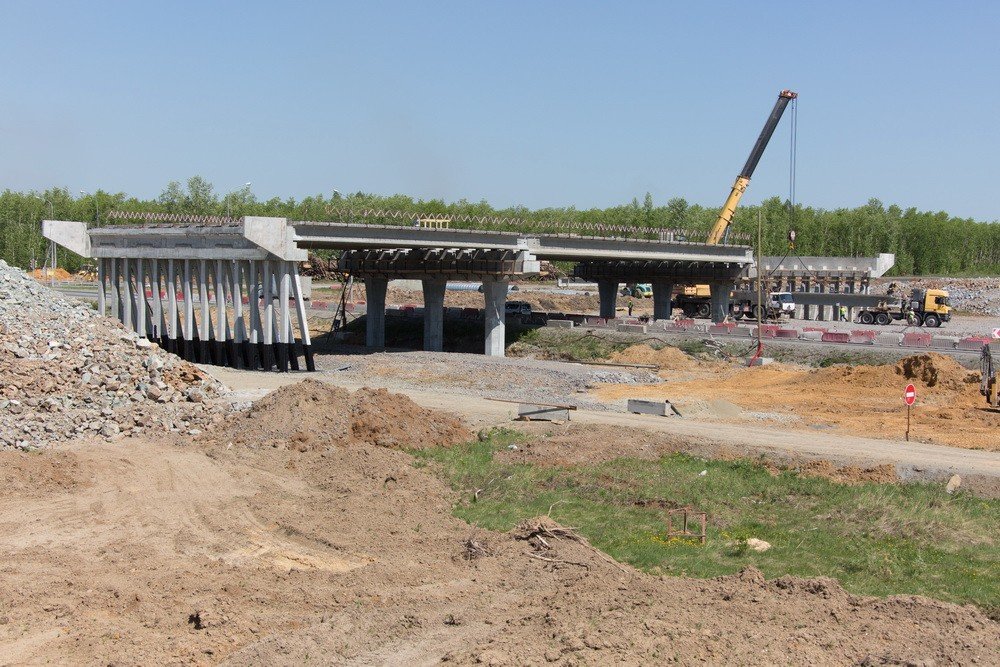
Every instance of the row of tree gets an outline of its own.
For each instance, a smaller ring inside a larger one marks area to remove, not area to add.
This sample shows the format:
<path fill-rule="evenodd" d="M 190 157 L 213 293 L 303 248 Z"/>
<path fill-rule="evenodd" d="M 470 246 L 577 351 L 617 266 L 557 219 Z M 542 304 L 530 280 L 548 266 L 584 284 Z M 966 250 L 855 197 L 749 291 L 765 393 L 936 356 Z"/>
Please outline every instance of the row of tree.
<path fill-rule="evenodd" d="M 38 192 L 4 191 L 0 196 L 0 258 L 18 267 L 31 268 L 44 262 L 46 242 L 41 235 L 40 221 L 45 218 L 77 220 L 99 225 L 109 224 L 110 211 L 152 212 L 240 217 L 246 215 L 276 216 L 297 220 L 345 220 L 364 210 L 401 211 L 432 215 L 449 214 L 471 217 L 452 226 L 521 228 L 528 230 L 612 235 L 627 227 L 632 235 L 655 236 L 665 229 L 689 229 L 691 241 L 701 239 L 715 221 L 720 209 L 687 203 L 683 198 L 670 199 L 664 206 L 655 206 L 651 197 L 604 209 L 547 208 L 535 210 L 519 207 L 496 209 L 486 202 L 419 200 L 403 195 L 382 196 L 360 192 L 345 196 L 338 193 L 295 199 L 258 200 L 249 187 L 220 196 L 206 179 L 194 176 L 184 184 L 172 181 L 156 200 L 142 200 L 120 193 L 71 194 L 65 187 Z M 886 207 L 877 198 L 858 208 L 820 209 L 786 202 L 775 196 L 758 205 L 742 206 L 736 213 L 732 230 L 735 239 L 756 239 L 758 220 L 762 221 L 762 254 L 783 255 L 789 251 L 788 232 L 796 231 L 796 255 L 871 256 L 888 251 L 896 255 L 895 275 L 980 275 L 1000 273 L 1000 225 L 893 205 Z M 85 260 L 62 251 L 59 265 L 76 271 Z M 504 218 L 490 221 L 476 220 L 485 217 Z"/>

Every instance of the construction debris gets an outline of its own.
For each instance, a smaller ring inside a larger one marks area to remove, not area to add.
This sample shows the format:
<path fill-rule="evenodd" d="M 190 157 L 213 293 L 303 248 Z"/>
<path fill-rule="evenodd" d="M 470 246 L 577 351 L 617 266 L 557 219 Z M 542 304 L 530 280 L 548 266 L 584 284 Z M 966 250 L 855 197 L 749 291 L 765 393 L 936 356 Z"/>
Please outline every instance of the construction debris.
<path fill-rule="evenodd" d="M 226 408 L 213 400 L 221 386 L 192 365 L 125 329 L 116 320 L 100 317 L 87 305 L 72 301 L 29 278 L 24 272 L 0 262 L 0 449 L 17 448 L 28 450 L 87 435 L 114 438 L 122 434 L 189 432 L 221 419 Z"/>

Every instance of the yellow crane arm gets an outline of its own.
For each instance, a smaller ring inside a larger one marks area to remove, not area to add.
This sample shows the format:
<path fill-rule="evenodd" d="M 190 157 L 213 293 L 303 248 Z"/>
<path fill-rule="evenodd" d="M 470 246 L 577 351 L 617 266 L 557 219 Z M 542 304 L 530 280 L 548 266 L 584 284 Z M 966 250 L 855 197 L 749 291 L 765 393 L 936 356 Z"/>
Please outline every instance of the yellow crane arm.
<path fill-rule="evenodd" d="M 731 224 L 737 207 L 743 194 L 749 185 L 750 179 L 740 175 L 736 180 L 728 197 L 716 222 L 713 226 L 706 242 L 713 245 L 721 242 L 725 233 Z"/>
<path fill-rule="evenodd" d="M 785 109 L 790 101 L 797 98 L 797 93 L 788 90 L 784 90 L 779 93 L 778 98 L 740 174 L 737 178 L 717 220 L 710 231 L 707 241 L 708 244 L 717 244 L 721 242 L 733 220 L 734 215 L 741 198 L 748 186 L 752 175 Z"/>

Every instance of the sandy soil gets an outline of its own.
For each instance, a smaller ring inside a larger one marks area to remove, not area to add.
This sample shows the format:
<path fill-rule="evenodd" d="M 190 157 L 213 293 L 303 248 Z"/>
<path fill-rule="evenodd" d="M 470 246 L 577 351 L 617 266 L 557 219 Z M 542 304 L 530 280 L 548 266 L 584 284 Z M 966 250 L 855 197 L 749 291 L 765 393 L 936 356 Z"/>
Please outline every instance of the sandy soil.
<path fill-rule="evenodd" d="M 676 662 L 818 664 L 912 664 L 995 663 L 1000 655 L 1000 627 L 977 610 L 910 596 L 875 599 L 848 595 L 833 580 L 782 578 L 768 582 L 753 569 L 711 581 L 653 577 L 614 562 L 548 518 L 526 522 L 507 535 L 474 529 L 449 514 L 456 495 L 432 474 L 414 467 L 410 455 L 355 436 L 339 442 L 317 412 L 300 426 L 314 436 L 310 448 L 269 437 L 233 439 L 254 432 L 254 425 L 311 402 L 317 387 L 285 388 L 243 423 L 236 417 L 197 443 L 127 439 L 113 443 L 77 442 L 59 452 L 0 454 L 6 482 L 0 489 L 0 652 L 5 662 L 302 664 L 313 661 L 344 664 L 640 664 Z M 403 409 L 392 420 L 399 433 L 429 414 Z M 395 396 L 348 398 L 375 407 Z"/>
<path fill-rule="evenodd" d="M 687 364 L 661 366 L 662 383 L 643 386 L 606 384 L 594 388 L 591 393 L 602 400 L 619 400 L 625 397 L 667 398 L 679 406 L 682 413 L 710 412 L 715 420 L 789 423 L 789 418 L 816 429 L 830 428 L 859 436 L 897 438 L 906 431 L 906 413 L 901 394 L 908 381 L 915 383 L 918 399 L 911 418 L 911 437 L 922 442 L 1000 452 L 1000 413 L 988 408 L 979 392 L 979 373 L 968 371 L 951 358 L 933 352 L 906 357 L 896 365 L 870 366 L 838 366 L 816 369 L 787 364 L 775 364 L 755 369 L 720 363 L 703 363 L 696 370 Z M 618 355 L 619 359 L 641 360 L 651 358 L 643 345 Z"/>

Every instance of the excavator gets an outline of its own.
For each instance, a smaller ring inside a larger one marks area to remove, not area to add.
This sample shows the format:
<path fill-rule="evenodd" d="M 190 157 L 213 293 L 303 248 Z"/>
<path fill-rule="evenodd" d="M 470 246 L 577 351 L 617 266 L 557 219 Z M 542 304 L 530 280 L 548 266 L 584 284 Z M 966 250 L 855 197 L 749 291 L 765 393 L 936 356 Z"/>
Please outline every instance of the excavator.
<path fill-rule="evenodd" d="M 736 209 L 765 150 L 788 104 L 797 98 L 797 93 L 787 90 L 782 90 L 743 168 L 737 177 L 718 217 L 709 234 L 706 243 L 715 245 L 724 240 L 732 223 Z M 710 313 L 710 291 L 708 285 L 683 286 L 674 298 L 674 306 L 681 309 L 687 316 L 708 317 Z"/>

